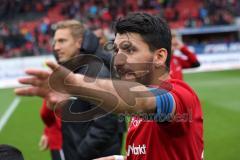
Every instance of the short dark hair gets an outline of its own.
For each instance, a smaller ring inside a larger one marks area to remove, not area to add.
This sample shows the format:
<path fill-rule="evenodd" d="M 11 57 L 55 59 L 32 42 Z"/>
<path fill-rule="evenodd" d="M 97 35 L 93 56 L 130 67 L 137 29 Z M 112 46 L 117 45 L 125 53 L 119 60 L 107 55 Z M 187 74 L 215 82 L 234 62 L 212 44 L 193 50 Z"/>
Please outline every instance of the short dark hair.
<path fill-rule="evenodd" d="M 120 34 L 129 33 L 127 32 L 139 33 L 143 40 L 148 44 L 150 51 L 154 51 L 157 49 L 164 48 L 168 51 L 167 59 L 165 63 L 168 68 L 170 67 L 171 51 L 171 32 L 169 27 L 166 21 L 159 16 L 149 15 L 151 14 L 136 12 L 138 13 L 131 13 L 126 16 L 127 17 L 121 18 L 114 24 L 114 26 L 115 34 L 119 33 Z"/>
<path fill-rule="evenodd" d="M 0 160 L 24 160 L 22 153 L 16 148 L 12 146 L 3 144 L 1 145 L 0 146 Z"/>

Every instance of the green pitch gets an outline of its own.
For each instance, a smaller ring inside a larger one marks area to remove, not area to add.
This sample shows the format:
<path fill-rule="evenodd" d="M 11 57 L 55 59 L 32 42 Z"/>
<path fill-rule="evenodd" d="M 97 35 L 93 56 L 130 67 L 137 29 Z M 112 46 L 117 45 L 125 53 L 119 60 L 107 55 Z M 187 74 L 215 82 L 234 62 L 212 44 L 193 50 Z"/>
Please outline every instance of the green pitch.
<path fill-rule="evenodd" d="M 25 160 L 50 160 L 50 154 L 47 152 L 43 152 L 39 151 L 38 147 L 38 143 L 41 135 L 43 131 L 43 126 L 41 121 L 40 120 L 39 110 L 41 106 L 41 99 L 37 98 L 21 98 L 19 105 L 14 112 L 10 118 L 5 126 L 0 133 L 0 144 L 10 144 L 15 146 L 20 149 L 23 153 Z M 5 105 L 4 101 L 2 101 L 2 97 L 1 98 L 1 107 Z M 10 89 L 11 93 L 13 93 L 12 89 L 11 91 Z M 0 96 L 2 96 L 2 93 L 1 94 Z"/>
<path fill-rule="evenodd" d="M 240 129 L 239 125 L 240 119 L 240 92 L 239 94 L 240 86 L 240 70 L 235 70 L 233 71 L 216 72 L 202 73 L 198 73 L 185 76 L 186 80 L 193 87 L 200 97 L 204 113 L 204 128 L 205 150 L 205 158 L 210 160 L 214 159 L 219 160 L 235 160 L 240 159 L 240 145 L 239 141 L 240 137 Z"/>
<path fill-rule="evenodd" d="M 240 152 L 240 145 L 239 141 L 240 137 L 240 129 L 239 125 L 240 119 L 240 70 L 235 70 L 231 71 L 214 72 L 204 73 L 185 74 L 185 80 L 193 87 L 200 97 L 204 113 L 204 128 L 205 150 L 205 159 L 209 159 L 226 160 L 224 159 L 233 160 L 240 159 L 239 150 Z M 12 144 L 22 150 L 26 160 L 48 160 L 50 157 L 48 152 L 40 152 L 38 149 L 38 143 L 42 130 L 43 126 L 39 116 L 39 111 L 41 104 L 41 99 L 35 98 L 21 98 L 21 102 L 3 129 L 0 133 L 0 144 Z M 14 98 L 14 96 L 11 89 L 3 90 L 1 88 L 0 95 L 0 119 L 9 105 L 10 105 Z"/>

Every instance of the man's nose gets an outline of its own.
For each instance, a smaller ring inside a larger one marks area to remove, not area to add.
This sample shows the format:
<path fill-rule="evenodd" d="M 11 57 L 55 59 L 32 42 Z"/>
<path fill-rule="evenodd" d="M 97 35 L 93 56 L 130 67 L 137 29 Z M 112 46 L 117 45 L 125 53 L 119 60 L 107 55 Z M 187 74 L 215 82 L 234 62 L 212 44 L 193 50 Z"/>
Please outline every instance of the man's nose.
<path fill-rule="evenodd" d="M 127 64 L 127 56 L 125 54 L 121 53 L 117 54 L 114 58 L 114 65 L 117 66 L 121 66 L 125 64 L 126 62 Z"/>
<path fill-rule="evenodd" d="M 53 46 L 53 50 L 56 51 L 60 50 L 60 45 L 57 43 L 56 42 Z"/>

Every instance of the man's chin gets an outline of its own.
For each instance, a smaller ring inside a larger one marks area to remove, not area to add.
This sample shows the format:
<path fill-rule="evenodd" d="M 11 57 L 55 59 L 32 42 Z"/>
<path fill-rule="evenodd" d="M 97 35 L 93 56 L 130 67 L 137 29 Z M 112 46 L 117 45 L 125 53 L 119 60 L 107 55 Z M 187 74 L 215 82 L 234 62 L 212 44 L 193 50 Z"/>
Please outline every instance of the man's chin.
<path fill-rule="evenodd" d="M 63 64 L 67 62 L 68 62 L 68 60 L 63 58 L 61 59 L 59 59 L 59 63 Z"/>
<path fill-rule="evenodd" d="M 136 77 L 133 75 L 122 75 L 121 78 L 121 80 L 135 82 L 136 81 Z"/>

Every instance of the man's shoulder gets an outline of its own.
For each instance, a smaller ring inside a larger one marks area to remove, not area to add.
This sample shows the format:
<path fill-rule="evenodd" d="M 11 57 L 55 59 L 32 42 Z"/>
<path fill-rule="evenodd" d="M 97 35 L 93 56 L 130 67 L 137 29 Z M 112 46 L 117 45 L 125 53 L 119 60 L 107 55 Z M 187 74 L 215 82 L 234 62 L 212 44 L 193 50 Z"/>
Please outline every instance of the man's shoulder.
<path fill-rule="evenodd" d="M 110 70 L 104 63 L 99 60 L 91 60 L 91 61 L 75 70 L 74 73 L 81 74 L 91 77 L 95 78 L 99 77 L 100 78 L 110 78 Z"/>
<path fill-rule="evenodd" d="M 179 113 L 183 113 L 188 112 L 191 110 L 198 108 L 199 108 L 200 110 L 201 106 L 197 93 L 193 90 L 194 89 L 185 82 L 181 80 L 176 79 L 172 79 L 168 82 L 172 85 L 172 89 L 170 92 L 173 96 L 175 100 L 176 106 L 176 112 Z"/>
<path fill-rule="evenodd" d="M 179 79 L 170 79 L 167 81 L 173 90 L 182 91 L 182 90 L 186 90 L 190 92 L 195 94 L 195 92 L 191 86 L 184 81 Z"/>
<path fill-rule="evenodd" d="M 186 90 L 190 92 L 194 92 L 194 91 L 191 86 L 190 86 L 185 82 L 183 80 L 177 79 L 171 79 L 173 78 L 166 80 L 165 81 L 161 81 L 159 84 L 155 85 L 150 85 L 149 84 L 150 88 L 155 88 L 163 90 L 165 92 L 176 92 L 174 91 L 181 92 L 182 90 Z"/>

